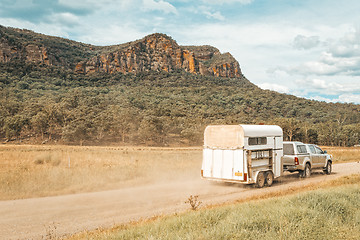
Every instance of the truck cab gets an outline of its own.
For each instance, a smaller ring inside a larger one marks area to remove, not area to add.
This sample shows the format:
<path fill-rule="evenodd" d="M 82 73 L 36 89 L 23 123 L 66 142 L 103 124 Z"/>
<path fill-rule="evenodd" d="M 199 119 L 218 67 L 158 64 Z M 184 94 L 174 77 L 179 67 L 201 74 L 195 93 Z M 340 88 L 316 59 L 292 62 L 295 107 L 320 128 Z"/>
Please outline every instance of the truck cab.
<path fill-rule="evenodd" d="M 332 156 L 329 154 L 327 154 L 327 151 L 323 151 L 319 146 L 312 144 L 306 144 L 307 150 L 310 154 L 310 155 L 312 162 L 312 168 L 317 169 L 315 168 L 322 169 L 326 174 L 330 174 L 332 170 Z"/>

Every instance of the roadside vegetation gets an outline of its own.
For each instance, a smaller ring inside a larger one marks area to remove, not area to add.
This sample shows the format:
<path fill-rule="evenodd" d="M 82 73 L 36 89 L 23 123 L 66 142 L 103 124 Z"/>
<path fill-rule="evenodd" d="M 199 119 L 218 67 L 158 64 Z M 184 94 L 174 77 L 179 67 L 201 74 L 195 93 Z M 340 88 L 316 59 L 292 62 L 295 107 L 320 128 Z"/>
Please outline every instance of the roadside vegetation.
<path fill-rule="evenodd" d="M 360 234 L 360 175 L 341 178 L 339 182 L 330 182 L 324 189 L 320 189 L 294 195 L 235 204 L 211 208 L 206 208 L 175 215 L 137 223 L 132 225 L 124 225 L 111 229 L 75 235 L 69 238 L 73 240 L 80 239 L 195 239 L 357 239 Z M 335 183 L 336 187 L 330 186 Z"/>

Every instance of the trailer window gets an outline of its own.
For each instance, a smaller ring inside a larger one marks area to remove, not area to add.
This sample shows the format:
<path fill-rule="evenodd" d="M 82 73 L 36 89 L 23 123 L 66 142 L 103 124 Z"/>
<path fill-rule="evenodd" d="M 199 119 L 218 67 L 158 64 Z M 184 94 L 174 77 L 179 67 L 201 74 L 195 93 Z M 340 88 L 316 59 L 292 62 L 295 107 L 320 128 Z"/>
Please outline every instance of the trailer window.
<path fill-rule="evenodd" d="M 250 137 L 248 142 L 250 146 L 251 145 L 266 145 L 267 143 L 267 138 L 265 137 Z"/>
<path fill-rule="evenodd" d="M 283 154 L 286 155 L 294 155 L 294 151 L 293 144 L 284 144 L 283 147 Z"/>

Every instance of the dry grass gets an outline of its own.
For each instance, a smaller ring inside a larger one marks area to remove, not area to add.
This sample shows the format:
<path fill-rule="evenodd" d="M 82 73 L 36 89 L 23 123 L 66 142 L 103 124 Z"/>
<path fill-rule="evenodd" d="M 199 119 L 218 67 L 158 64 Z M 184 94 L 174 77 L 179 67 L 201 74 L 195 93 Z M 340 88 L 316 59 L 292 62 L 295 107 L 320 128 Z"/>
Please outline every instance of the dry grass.
<path fill-rule="evenodd" d="M 4 200 L 37 197 L 106 190 L 129 187 L 182 178 L 189 176 L 197 176 L 201 167 L 202 151 L 200 147 L 196 148 L 155 148 L 133 147 L 90 147 L 56 146 L 0 145 L 0 200 Z M 340 162 L 359 161 L 360 148 L 322 147 L 334 156 L 334 163 Z"/>
<path fill-rule="evenodd" d="M 268 196 L 264 199 L 256 201 L 249 201 L 213 206 L 209 208 L 203 208 L 198 211 L 189 211 L 169 216 L 161 216 L 146 220 L 118 226 L 112 228 L 80 233 L 65 238 L 71 240 L 94 239 L 241 239 L 245 238 L 252 239 L 357 239 L 360 233 L 359 188 L 360 174 L 340 178 L 332 181 L 323 183 L 318 186 L 296 193 L 292 192 L 274 196 Z"/>
<path fill-rule="evenodd" d="M 0 149 L 0 200 L 27 198 L 106 190 L 148 184 L 193 175 L 198 172 L 201 166 L 201 148 L 148 148 L 128 147 L 124 148 L 110 147 L 84 147 L 62 146 L 18 146 L 2 145 Z"/>
<path fill-rule="evenodd" d="M 359 161 L 360 153 L 360 147 L 322 147 L 322 149 L 324 149 L 328 151 L 328 153 L 333 155 L 333 159 L 334 163 L 348 162 L 352 162 Z"/>

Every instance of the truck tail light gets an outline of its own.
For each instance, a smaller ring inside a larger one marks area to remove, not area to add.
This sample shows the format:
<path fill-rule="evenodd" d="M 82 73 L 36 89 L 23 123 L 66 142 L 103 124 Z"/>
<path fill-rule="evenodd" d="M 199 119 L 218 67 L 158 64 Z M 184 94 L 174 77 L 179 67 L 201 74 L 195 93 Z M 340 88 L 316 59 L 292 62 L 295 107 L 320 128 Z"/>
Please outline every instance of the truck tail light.
<path fill-rule="evenodd" d="M 247 173 L 244 173 L 244 181 L 247 181 Z"/>
<path fill-rule="evenodd" d="M 201 168 L 201 177 L 203 177 L 203 170 Z"/>
<path fill-rule="evenodd" d="M 299 165 L 299 161 L 298 157 L 295 157 L 294 161 L 295 159 L 295 165 Z"/>

